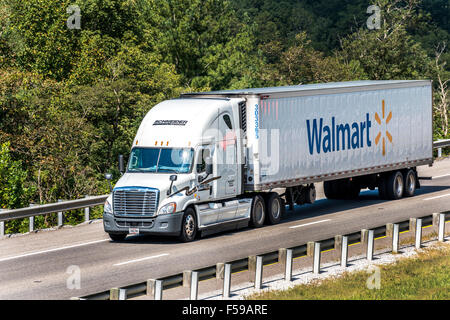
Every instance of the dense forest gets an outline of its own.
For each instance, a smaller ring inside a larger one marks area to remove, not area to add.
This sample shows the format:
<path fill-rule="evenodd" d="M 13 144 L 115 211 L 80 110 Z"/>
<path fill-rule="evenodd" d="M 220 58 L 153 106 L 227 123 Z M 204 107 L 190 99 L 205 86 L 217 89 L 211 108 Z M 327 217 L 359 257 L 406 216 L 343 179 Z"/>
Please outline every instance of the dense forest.
<path fill-rule="evenodd" d="M 432 79 L 434 88 L 434 138 L 449 138 L 450 32 L 450 6 L 447 0 L 169 0 L 0 0 L 0 208 L 15 208 L 27 206 L 31 203 L 47 203 L 62 199 L 74 199 L 110 191 L 103 173 L 112 172 L 118 179 L 117 160 L 118 154 L 127 154 L 140 121 L 152 106 L 165 99 L 176 97 L 183 92 L 369 79 Z M 7 232 L 26 231 L 26 220 L 7 223 Z M 35 222 L 43 228 L 54 223 L 50 217 Z M 380 10 L 377 17 L 368 7 L 376 4 Z"/>

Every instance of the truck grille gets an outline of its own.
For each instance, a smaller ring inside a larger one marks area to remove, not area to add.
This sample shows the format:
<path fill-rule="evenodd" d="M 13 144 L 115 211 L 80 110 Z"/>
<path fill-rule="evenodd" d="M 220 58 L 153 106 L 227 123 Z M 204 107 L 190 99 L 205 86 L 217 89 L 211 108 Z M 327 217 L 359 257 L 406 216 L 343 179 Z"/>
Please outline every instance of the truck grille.
<path fill-rule="evenodd" d="M 147 217 L 155 215 L 157 210 L 159 194 L 158 190 L 154 189 L 146 189 L 142 188 L 138 189 L 130 189 L 118 189 L 114 191 L 113 196 L 113 209 L 115 215 L 126 216 L 143 216 Z"/>

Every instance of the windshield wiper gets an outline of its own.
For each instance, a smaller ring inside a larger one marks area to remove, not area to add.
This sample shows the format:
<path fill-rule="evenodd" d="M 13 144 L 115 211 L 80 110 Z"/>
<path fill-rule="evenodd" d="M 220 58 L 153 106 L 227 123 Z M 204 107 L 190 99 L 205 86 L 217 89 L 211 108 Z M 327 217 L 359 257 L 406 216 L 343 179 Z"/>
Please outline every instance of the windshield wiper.
<path fill-rule="evenodd" d="M 171 168 L 163 167 L 159 167 L 158 169 L 158 173 L 160 170 L 166 170 L 170 172 L 178 174 L 179 172 L 176 170 Z"/>

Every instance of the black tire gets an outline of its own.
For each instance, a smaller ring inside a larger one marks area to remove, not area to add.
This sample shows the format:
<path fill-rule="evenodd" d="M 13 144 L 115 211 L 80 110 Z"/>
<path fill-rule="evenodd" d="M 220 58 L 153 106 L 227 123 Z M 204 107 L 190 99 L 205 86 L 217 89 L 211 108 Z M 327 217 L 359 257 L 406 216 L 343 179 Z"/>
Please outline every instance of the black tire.
<path fill-rule="evenodd" d="M 410 197 L 414 196 L 414 195 L 416 188 L 417 179 L 416 174 L 414 170 L 411 169 L 407 171 L 404 177 L 404 187 L 403 196 L 406 197 Z"/>
<path fill-rule="evenodd" d="M 185 210 L 182 221 L 180 235 L 179 237 L 180 241 L 185 242 L 190 242 L 194 240 L 195 240 L 197 234 L 198 228 L 197 223 L 196 214 L 193 208 L 190 207 Z"/>
<path fill-rule="evenodd" d="M 251 220 L 250 224 L 255 228 L 258 228 L 264 226 L 266 208 L 265 207 L 265 203 L 263 198 L 259 195 L 255 195 L 253 199 L 251 213 Z"/>
<path fill-rule="evenodd" d="M 323 185 L 324 191 L 324 193 L 327 199 L 335 199 L 337 198 L 335 193 L 335 189 L 334 187 L 335 181 L 324 181 Z"/>
<path fill-rule="evenodd" d="M 306 192 L 305 201 L 305 203 L 312 204 L 315 202 L 316 196 L 316 190 L 314 186 L 315 185 L 310 185 L 312 186 L 309 186 Z"/>
<path fill-rule="evenodd" d="M 280 221 L 285 210 L 284 202 L 282 200 L 276 192 L 269 192 L 265 198 L 266 214 L 266 223 L 271 225 L 278 224 Z"/>
<path fill-rule="evenodd" d="M 113 233 L 109 233 L 109 236 L 112 241 L 121 241 L 125 240 L 125 239 L 127 235 L 128 234 L 121 234 Z"/>
<path fill-rule="evenodd" d="M 387 200 L 387 193 L 386 189 L 387 183 L 387 176 L 385 175 L 381 175 L 378 181 L 378 188 L 379 198 L 383 200 Z"/>
<path fill-rule="evenodd" d="M 392 200 L 396 200 L 402 198 L 404 189 L 403 187 L 404 185 L 404 181 L 402 173 L 399 171 L 395 171 L 391 172 L 386 181 L 386 195 L 388 199 Z"/>

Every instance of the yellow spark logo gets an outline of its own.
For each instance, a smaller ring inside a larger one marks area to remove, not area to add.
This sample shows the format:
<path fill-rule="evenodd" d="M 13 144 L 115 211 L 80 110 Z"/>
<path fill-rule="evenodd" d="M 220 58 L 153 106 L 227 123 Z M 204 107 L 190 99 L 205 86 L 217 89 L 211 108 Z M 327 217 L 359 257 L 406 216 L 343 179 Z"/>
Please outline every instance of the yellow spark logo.
<path fill-rule="evenodd" d="M 382 132 L 380 131 L 376 137 L 375 140 L 377 146 L 381 138 L 382 137 L 382 154 L 384 157 L 386 153 L 386 144 L 385 137 L 383 137 L 382 136 Z M 385 120 L 385 100 L 382 100 L 382 118 L 385 123 L 388 124 L 392 118 L 392 112 L 391 110 Z M 386 136 L 390 143 L 392 143 L 392 135 L 386 130 L 385 132 Z M 375 119 L 380 126 L 382 122 L 378 113 L 375 113 Z"/>

